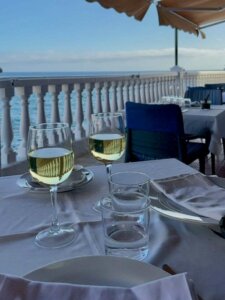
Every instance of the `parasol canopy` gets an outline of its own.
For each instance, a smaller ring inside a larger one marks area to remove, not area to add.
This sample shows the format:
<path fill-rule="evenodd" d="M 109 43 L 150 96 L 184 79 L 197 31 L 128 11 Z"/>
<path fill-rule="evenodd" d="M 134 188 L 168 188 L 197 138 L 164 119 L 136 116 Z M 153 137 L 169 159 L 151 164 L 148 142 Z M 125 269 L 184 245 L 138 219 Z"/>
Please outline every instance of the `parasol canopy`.
<path fill-rule="evenodd" d="M 144 17 L 151 5 L 156 5 L 157 11 L 158 11 L 159 25 L 170 26 L 177 29 L 194 34 L 198 36 L 200 34 L 204 39 L 205 35 L 202 29 L 206 27 L 220 23 L 225 21 L 225 0 L 156 0 L 85 0 L 91 2 L 98 2 L 105 8 L 114 8 L 118 12 L 127 14 L 128 16 L 132 16 L 137 20 L 141 21 Z"/>

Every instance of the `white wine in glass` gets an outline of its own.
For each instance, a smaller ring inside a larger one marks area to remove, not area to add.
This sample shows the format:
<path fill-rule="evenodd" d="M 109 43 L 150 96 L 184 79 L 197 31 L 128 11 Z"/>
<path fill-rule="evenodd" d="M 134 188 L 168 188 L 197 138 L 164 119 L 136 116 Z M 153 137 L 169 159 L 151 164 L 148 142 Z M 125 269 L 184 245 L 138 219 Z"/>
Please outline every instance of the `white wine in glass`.
<path fill-rule="evenodd" d="M 30 126 L 28 136 L 28 161 L 30 174 L 35 180 L 42 184 L 49 186 L 50 190 L 52 206 L 53 207 L 52 222 L 50 227 L 38 233 L 35 240 L 36 244 L 42 247 L 53 248 L 58 248 L 69 244 L 76 238 L 76 232 L 72 226 L 61 226 L 59 220 L 57 210 L 57 192 L 58 184 L 62 183 L 69 177 L 73 170 L 74 164 L 74 153 L 72 147 L 72 143 L 71 132 L 68 124 L 62 123 L 44 123 L 34 126 Z"/>
<path fill-rule="evenodd" d="M 90 151 L 94 158 L 103 163 L 106 167 L 108 182 L 111 174 L 111 170 L 112 162 L 119 160 L 125 152 L 125 130 L 124 125 L 123 114 L 118 112 L 112 113 L 96 113 L 91 115 L 90 134 L 89 139 L 89 143 Z M 95 206 L 95 210 L 100 211 L 100 202 L 98 201 Z"/>

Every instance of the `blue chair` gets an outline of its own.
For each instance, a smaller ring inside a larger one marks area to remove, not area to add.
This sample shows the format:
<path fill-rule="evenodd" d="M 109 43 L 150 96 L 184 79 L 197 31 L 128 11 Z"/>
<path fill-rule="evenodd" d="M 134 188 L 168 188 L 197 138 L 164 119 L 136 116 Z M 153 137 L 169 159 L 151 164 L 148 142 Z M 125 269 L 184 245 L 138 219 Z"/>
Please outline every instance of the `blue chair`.
<path fill-rule="evenodd" d="M 223 104 L 222 97 L 222 90 L 217 88 L 213 89 L 214 88 L 199 87 L 188 87 L 185 93 L 184 97 L 186 98 L 190 98 L 192 102 L 193 101 L 204 101 L 205 97 L 206 98 L 211 101 L 211 104 L 215 105 L 219 105 Z"/>
<path fill-rule="evenodd" d="M 198 159 L 199 160 L 200 172 L 205 173 L 205 158 L 209 152 L 206 144 L 187 141 L 184 131 L 182 111 L 179 106 L 174 104 L 159 105 L 155 104 L 145 104 L 130 102 L 126 102 L 126 109 L 127 133 L 127 142 L 125 156 L 125 161 L 128 162 L 168 158 L 176 158 L 185 163 L 189 164 Z"/>

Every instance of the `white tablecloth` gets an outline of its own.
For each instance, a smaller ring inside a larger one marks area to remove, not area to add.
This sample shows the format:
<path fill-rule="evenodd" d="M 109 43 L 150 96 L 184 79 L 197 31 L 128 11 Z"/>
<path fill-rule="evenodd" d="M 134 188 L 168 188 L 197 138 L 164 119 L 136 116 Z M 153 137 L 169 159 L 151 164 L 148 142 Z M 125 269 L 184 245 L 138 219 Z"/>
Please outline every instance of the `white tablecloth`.
<path fill-rule="evenodd" d="M 185 132 L 192 134 L 202 134 L 205 130 L 209 130 L 211 133 L 211 141 L 209 147 L 210 152 L 214 154 L 218 154 L 220 149 L 221 142 L 221 138 L 225 138 L 225 105 L 212 105 L 210 109 L 192 108 L 188 108 L 188 110 L 183 113 L 184 124 Z"/>
<path fill-rule="evenodd" d="M 92 210 L 92 204 L 108 191 L 104 166 L 96 166 L 90 168 L 94 173 L 94 178 L 91 182 L 79 189 L 69 192 L 59 194 L 60 216 L 63 222 L 75 222 L 80 232 L 76 241 L 69 246 L 59 249 L 44 249 L 37 247 L 34 243 L 34 237 L 37 230 L 49 223 L 51 218 L 51 206 L 48 194 L 31 192 L 21 188 L 16 185 L 17 176 L 4 177 L 0 178 L 0 273 L 3 273 L 22 276 L 30 271 L 52 262 L 83 255 L 95 255 L 104 254 L 101 223 L 99 214 Z M 219 237 L 207 228 L 200 225 L 185 223 L 160 216 L 157 212 L 152 212 L 151 221 L 151 247 L 148 261 L 160 267 L 165 263 L 169 264 L 178 272 L 188 272 L 189 276 L 194 280 L 197 290 L 204 300 L 214 300 L 225 299 L 225 286 L 224 282 L 225 274 L 224 264 L 225 260 L 225 240 Z M 197 171 L 174 159 L 166 160 L 113 165 L 113 171 L 124 170 L 135 170 L 145 172 L 153 179 L 158 179 L 181 174 L 196 173 Z"/>

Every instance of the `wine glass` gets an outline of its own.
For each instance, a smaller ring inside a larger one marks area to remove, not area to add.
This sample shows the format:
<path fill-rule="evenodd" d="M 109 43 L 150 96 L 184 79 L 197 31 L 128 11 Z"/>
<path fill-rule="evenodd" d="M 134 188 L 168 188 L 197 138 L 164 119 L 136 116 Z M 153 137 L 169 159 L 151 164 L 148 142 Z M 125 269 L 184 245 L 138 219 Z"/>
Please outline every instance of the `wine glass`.
<path fill-rule="evenodd" d="M 69 177 L 73 170 L 74 162 L 74 153 L 72 147 L 72 141 L 70 127 L 65 123 L 44 123 L 34 126 L 30 126 L 28 134 L 28 145 L 27 149 L 28 156 L 29 172 L 33 178 L 42 184 L 49 186 L 53 211 L 52 218 L 52 222 L 50 227 L 38 233 L 35 239 L 35 243 L 41 247 L 54 248 L 58 248 L 71 243 L 76 238 L 76 232 L 72 226 L 61 226 L 59 220 L 57 210 L 57 190 L 58 184 L 62 183 Z"/>
<path fill-rule="evenodd" d="M 112 162 L 120 159 L 125 151 L 125 130 L 124 125 L 123 114 L 119 112 L 107 112 L 105 113 L 96 113 L 91 115 L 90 131 L 89 142 L 90 151 L 94 158 L 103 163 L 106 168 L 108 184 L 110 179 L 111 172 Z M 100 200 L 95 204 L 94 209 L 98 211 L 100 210 Z"/>

